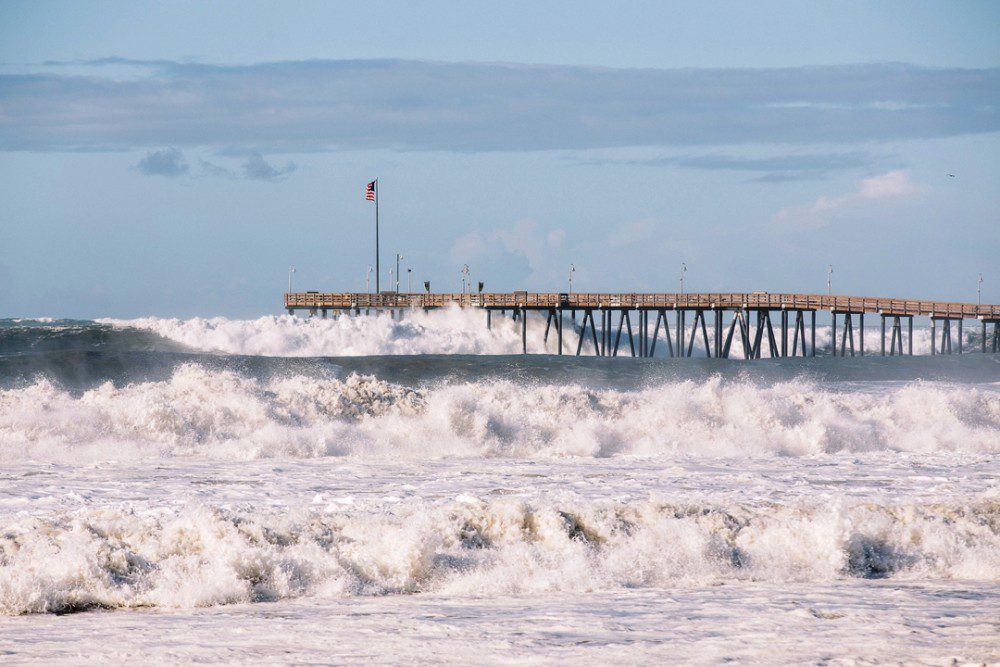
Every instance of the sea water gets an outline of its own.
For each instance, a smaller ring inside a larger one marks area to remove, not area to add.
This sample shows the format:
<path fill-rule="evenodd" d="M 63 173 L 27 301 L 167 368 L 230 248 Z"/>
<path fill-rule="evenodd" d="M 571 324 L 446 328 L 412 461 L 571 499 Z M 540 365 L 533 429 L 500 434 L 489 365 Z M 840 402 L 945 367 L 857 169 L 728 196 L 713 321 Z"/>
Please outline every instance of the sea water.
<path fill-rule="evenodd" d="M 482 312 L 445 311 L 405 317 L 294 318 L 98 321 L 0 320 L 0 656 L 15 662 L 175 661 L 544 663 L 913 661 L 936 664 L 1000 660 L 1000 360 L 996 355 L 929 356 L 929 331 L 914 330 L 914 356 L 740 360 L 559 357 L 541 319 L 529 321 L 528 349 L 550 354 L 520 356 L 520 327 L 498 316 L 489 331 Z M 578 342 L 567 320 L 567 351 Z M 878 332 L 865 345 L 878 350 Z"/>

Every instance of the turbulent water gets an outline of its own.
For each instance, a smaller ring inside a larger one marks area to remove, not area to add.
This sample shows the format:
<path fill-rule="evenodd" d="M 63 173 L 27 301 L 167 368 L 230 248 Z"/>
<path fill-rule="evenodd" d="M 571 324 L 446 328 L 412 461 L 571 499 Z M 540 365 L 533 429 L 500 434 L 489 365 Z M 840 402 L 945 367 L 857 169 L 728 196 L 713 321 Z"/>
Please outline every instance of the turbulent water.
<path fill-rule="evenodd" d="M 80 321 L 0 320 L 0 616 L 0 649 L 31 661 L 86 643 L 94 663 L 112 655 L 167 659 L 389 661 L 403 653 L 419 661 L 485 662 L 690 660 L 979 662 L 1000 659 L 1000 360 L 995 355 L 929 356 L 929 331 L 914 330 L 914 357 L 814 358 L 745 360 L 520 356 L 520 331 L 507 319 L 487 330 L 481 313 L 446 311 L 393 320 L 387 317 Z M 555 351 L 541 320 L 529 322 L 528 349 Z M 95 631 L 125 637 L 110 653 L 87 643 Z M 154 640 L 167 627 L 178 643 L 171 648 Z M 301 631 L 312 638 L 288 643 L 285 633 Z M 393 633 L 380 647 L 371 637 Z M 878 331 L 865 347 L 878 350 Z"/>

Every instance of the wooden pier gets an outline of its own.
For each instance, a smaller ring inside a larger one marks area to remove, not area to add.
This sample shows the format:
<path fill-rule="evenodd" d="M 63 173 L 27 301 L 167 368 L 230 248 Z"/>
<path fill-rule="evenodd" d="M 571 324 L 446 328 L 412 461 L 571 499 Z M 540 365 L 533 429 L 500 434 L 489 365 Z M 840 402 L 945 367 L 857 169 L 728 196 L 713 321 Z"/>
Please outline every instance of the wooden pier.
<path fill-rule="evenodd" d="M 710 357 L 728 358 L 734 343 L 740 345 L 746 358 L 760 358 L 765 344 L 771 357 L 816 356 L 816 311 L 827 310 L 832 314 L 831 353 L 842 356 L 864 355 L 865 314 L 881 317 L 881 355 L 912 354 L 913 317 L 930 317 L 933 354 L 963 352 L 963 320 L 980 320 L 982 328 L 982 352 L 1000 352 L 1000 305 L 887 298 L 785 293 L 540 293 L 523 291 L 506 293 L 285 293 L 284 306 L 290 314 L 300 309 L 325 318 L 329 312 L 353 314 L 387 311 L 400 318 L 407 309 L 476 308 L 486 312 L 486 325 L 491 328 L 493 313 L 509 311 L 520 324 L 523 353 L 527 353 L 526 317 L 532 311 L 546 315 L 545 341 L 555 332 L 558 354 L 565 354 L 563 329 L 566 312 L 571 314 L 577 339 L 568 353 L 582 354 L 586 348 L 598 356 L 616 356 L 627 347 L 631 356 L 652 357 L 660 340 L 670 356 L 691 356 L 696 346 Z M 709 339 L 707 319 L 714 321 L 713 341 Z M 666 314 L 674 312 L 673 333 Z M 993 325 L 992 341 L 987 345 L 989 324 Z M 953 346 L 953 326 L 958 332 Z M 577 310 L 583 319 L 576 325 Z M 841 326 L 838 340 L 838 319 Z"/>

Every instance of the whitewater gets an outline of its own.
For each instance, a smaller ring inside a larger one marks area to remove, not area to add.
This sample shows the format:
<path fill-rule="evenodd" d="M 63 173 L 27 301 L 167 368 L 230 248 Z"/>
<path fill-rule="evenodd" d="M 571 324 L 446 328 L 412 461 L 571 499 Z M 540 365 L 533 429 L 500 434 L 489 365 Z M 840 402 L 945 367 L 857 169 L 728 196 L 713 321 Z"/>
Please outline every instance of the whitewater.
<path fill-rule="evenodd" d="M 521 356 L 520 330 L 511 320 L 496 318 L 488 331 L 482 312 L 454 311 L 325 319 L 281 316 L 254 319 L 0 320 L 0 653 L 13 662 L 201 661 L 435 663 L 694 662 L 983 663 L 1000 660 L 1000 364 L 995 355 L 931 356 L 929 330 L 914 329 L 914 357 L 816 358 L 743 360 L 558 357 L 541 321 L 528 321 L 528 348 L 549 353 Z M 878 350 L 878 331 L 869 331 L 865 348 Z M 964 347 L 978 350 L 974 331 Z"/>

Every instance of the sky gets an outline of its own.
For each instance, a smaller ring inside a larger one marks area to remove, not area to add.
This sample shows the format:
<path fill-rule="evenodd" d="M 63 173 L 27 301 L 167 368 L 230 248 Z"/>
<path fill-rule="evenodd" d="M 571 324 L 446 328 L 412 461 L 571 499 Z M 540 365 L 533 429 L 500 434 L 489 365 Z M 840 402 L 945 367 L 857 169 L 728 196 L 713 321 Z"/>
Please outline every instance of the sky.
<path fill-rule="evenodd" d="M 380 179 L 381 289 L 394 287 L 389 271 L 400 253 L 400 289 L 460 290 L 463 265 L 490 290 L 566 291 L 571 264 L 574 291 L 676 291 L 683 265 L 687 291 L 825 291 L 831 265 L 834 293 L 974 301 L 981 272 L 983 302 L 1000 303 L 1000 9 L 996 2 L 509 3 L 0 2 L 0 317 L 254 316 L 279 313 L 291 266 L 294 290 L 364 291 L 374 257 L 374 210 L 363 194 L 365 182 Z"/>

